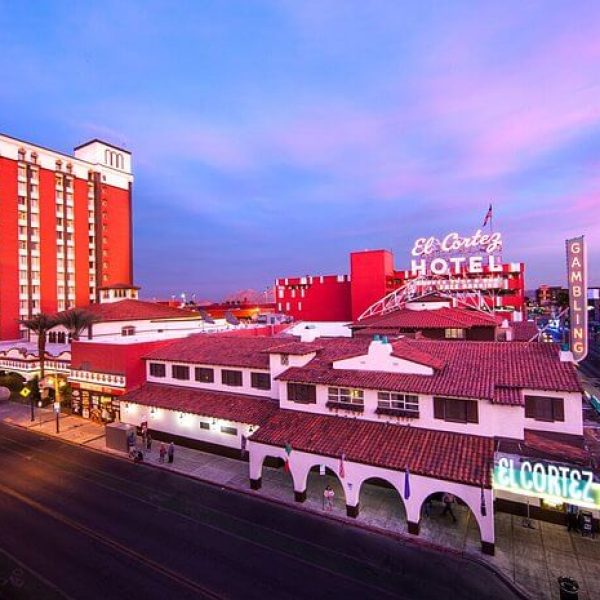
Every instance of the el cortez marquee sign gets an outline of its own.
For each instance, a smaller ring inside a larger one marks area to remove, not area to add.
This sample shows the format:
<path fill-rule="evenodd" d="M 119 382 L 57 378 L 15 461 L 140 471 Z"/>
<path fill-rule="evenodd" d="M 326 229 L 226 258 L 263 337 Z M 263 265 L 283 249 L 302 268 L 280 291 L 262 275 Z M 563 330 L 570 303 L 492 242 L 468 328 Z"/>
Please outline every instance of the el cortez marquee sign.
<path fill-rule="evenodd" d="M 587 294 L 586 249 L 584 235 L 566 241 L 569 300 L 570 347 L 574 360 L 578 362 L 584 360 L 588 352 Z"/>

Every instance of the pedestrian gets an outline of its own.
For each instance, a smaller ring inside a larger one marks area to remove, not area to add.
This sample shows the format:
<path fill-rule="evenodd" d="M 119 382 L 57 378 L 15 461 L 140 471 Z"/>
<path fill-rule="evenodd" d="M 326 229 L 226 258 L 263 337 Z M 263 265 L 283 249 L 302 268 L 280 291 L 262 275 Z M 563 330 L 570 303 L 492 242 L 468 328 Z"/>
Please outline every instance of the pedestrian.
<path fill-rule="evenodd" d="M 147 433 L 146 442 L 146 448 L 150 453 L 152 444 L 152 439 L 150 433 L 150 432 Z"/>
<path fill-rule="evenodd" d="M 165 456 L 167 452 L 165 445 L 163 442 L 161 442 L 159 450 L 159 461 L 160 463 L 164 463 L 165 459 Z"/>
<path fill-rule="evenodd" d="M 168 449 L 168 461 L 169 463 L 173 463 L 174 455 L 174 449 L 175 447 L 173 442 L 170 442 Z"/>
<path fill-rule="evenodd" d="M 329 511 L 333 510 L 333 501 L 335 494 L 333 490 L 330 485 L 327 485 L 324 491 L 323 498 L 324 496 L 324 509 Z"/>
<path fill-rule="evenodd" d="M 445 493 L 443 496 L 444 509 L 442 513 L 442 517 L 449 513 L 452 518 L 454 523 L 458 522 L 453 511 L 452 506 L 455 501 L 454 495 L 450 493 Z"/>

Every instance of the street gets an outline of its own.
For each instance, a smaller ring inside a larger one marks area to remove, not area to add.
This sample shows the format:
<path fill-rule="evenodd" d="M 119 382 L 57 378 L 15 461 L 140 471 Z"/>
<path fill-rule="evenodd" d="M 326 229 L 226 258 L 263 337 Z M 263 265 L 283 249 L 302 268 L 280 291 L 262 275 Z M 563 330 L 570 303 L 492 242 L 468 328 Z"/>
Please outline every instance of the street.
<path fill-rule="evenodd" d="M 148 467 L 116 459 L 52 439 L 0 424 L 0 466 L 3 476 L 0 485 L 0 596 L 7 598 L 120 598 L 124 597 L 165 598 L 416 598 L 509 599 L 517 596 L 488 569 L 454 555 L 404 543 L 314 515 Z"/>

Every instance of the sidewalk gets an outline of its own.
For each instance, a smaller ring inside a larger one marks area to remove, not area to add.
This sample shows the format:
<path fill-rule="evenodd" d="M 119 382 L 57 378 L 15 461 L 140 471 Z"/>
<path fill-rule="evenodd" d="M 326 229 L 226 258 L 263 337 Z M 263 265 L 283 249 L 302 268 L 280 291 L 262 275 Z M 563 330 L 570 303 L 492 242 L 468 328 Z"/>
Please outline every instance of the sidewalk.
<path fill-rule="evenodd" d="M 492 557 L 481 554 L 478 527 L 470 511 L 460 506 L 455 507 L 457 524 L 441 516 L 442 507 L 433 503 L 431 516 L 423 518 L 419 540 L 442 546 L 487 562 L 537 599 L 552 600 L 559 598 L 557 578 L 562 575 L 573 577 L 581 584 L 579 599 L 586 600 L 600 599 L 600 539 L 591 540 L 568 532 L 561 526 L 535 521 L 535 529 L 523 528 L 521 518 L 502 513 L 496 514 L 496 555 Z M 323 513 L 322 491 L 328 483 L 335 491 L 334 507 L 330 515 L 353 524 L 360 524 L 416 540 L 406 532 L 406 519 L 402 502 L 394 490 L 366 484 L 361 494 L 361 509 L 358 519 L 346 518 L 343 492 L 336 477 L 311 472 L 308 481 L 306 503 L 294 506 Z M 248 492 L 248 466 L 246 462 L 176 446 L 174 464 L 159 463 L 158 454 L 159 442 L 154 440 L 151 453 L 145 453 L 145 461 L 158 467 Z M 105 446 L 104 427 L 78 417 L 60 415 L 60 438 L 98 450 L 123 456 L 123 453 L 107 450 Z M 36 410 L 36 421 L 30 422 L 30 407 L 17 404 L 1 404 L 0 409 L 0 420 L 36 431 L 55 436 L 55 418 L 50 410 Z M 263 472 L 263 487 L 253 494 L 284 502 L 294 504 L 291 477 L 283 470 L 264 467 Z"/>

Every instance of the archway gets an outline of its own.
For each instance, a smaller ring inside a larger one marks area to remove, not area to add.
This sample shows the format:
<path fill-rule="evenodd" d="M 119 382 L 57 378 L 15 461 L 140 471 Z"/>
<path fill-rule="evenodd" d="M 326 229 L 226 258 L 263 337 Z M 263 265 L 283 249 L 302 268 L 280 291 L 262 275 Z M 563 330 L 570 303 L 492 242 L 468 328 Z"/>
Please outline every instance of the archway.
<path fill-rule="evenodd" d="M 389 531 L 402 532 L 407 532 L 407 515 L 404 501 L 398 489 L 391 482 L 379 477 L 369 477 L 360 484 L 359 497 L 359 503 L 360 509 L 358 519 L 376 527 L 384 528 Z"/>
<path fill-rule="evenodd" d="M 479 548 L 482 539 L 479 519 L 470 505 L 458 496 L 444 491 L 430 493 L 421 504 L 420 515 L 420 525 L 419 530 L 422 537 L 461 551 L 467 548 Z M 488 507 L 488 510 L 493 510 L 493 507 Z"/>
<path fill-rule="evenodd" d="M 308 473 L 306 485 L 306 504 L 315 510 L 330 511 L 336 514 L 346 514 L 346 495 L 342 484 L 337 474 L 330 468 L 324 465 L 315 465 L 310 468 Z M 334 493 L 330 506 L 326 503 L 324 492 L 328 485 Z"/>
<path fill-rule="evenodd" d="M 288 502 L 294 498 L 294 485 L 292 473 L 284 468 L 284 460 L 279 457 L 267 455 L 263 458 L 260 471 L 261 485 L 259 493 L 269 497 Z"/>

